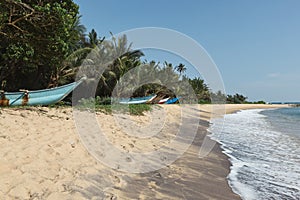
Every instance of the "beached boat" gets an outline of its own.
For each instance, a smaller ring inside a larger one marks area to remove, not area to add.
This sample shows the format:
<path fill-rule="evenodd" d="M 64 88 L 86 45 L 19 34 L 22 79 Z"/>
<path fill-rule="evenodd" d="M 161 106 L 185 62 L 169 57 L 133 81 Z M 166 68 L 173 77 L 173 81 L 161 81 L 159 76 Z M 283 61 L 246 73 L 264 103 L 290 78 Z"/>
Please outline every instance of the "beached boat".
<path fill-rule="evenodd" d="M 7 92 L 1 91 L 0 98 L 0 106 L 8 106 L 41 105 L 47 105 L 54 104 L 62 100 L 69 94 L 80 84 L 81 84 L 84 79 L 85 78 L 83 78 L 79 80 L 79 81 L 58 87 L 47 89 L 31 91 L 25 90 L 20 90 L 20 92 Z"/>
<path fill-rule="evenodd" d="M 142 104 L 151 102 L 156 96 L 155 94 L 154 96 L 141 97 L 135 98 L 123 99 L 118 103 L 123 104 Z"/>
<path fill-rule="evenodd" d="M 168 98 L 162 99 L 157 103 L 159 104 L 165 104 L 170 98 L 169 96 Z"/>
<path fill-rule="evenodd" d="M 178 102 L 180 98 L 174 97 L 176 98 L 169 99 L 164 103 L 166 104 L 173 104 Z"/>

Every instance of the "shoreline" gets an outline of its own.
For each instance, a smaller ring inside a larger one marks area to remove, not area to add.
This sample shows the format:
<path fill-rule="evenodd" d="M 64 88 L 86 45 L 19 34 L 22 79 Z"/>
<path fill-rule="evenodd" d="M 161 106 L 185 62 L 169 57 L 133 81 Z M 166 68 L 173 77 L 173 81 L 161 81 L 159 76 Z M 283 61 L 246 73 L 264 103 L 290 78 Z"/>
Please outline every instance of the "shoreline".
<path fill-rule="evenodd" d="M 290 105 L 286 104 L 226 104 L 226 106 L 224 115 L 233 114 L 239 112 L 243 110 L 262 109 L 276 109 L 292 107 Z M 233 166 L 232 159 L 232 158 L 225 148 L 222 146 L 224 145 L 222 142 L 215 139 L 210 136 L 209 137 L 216 142 L 220 149 L 220 153 L 224 155 L 228 161 L 229 163 L 228 169 L 229 167 L 229 172 L 226 177 L 226 180 L 228 184 L 231 189 L 232 193 L 233 193 L 239 196 L 240 200 L 241 198 L 241 197 L 232 184 L 229 179 L 229 175 L 231 172 Z M 206 108 L 205 111 L 210 110 Z M 207 116 L 203 117 L 207 119 Z M 210 118 L 213 119 L 213 118 L 214 117 Z"/>
<path fill-rule="evenodd" d="M 197 198 L 226 199 L 240 199 L 229 186 L 227 179 L 231 165 L 228 158 L 222 151 L 220 144 L 216 144 L 211 152 L 207 157 L 199 159 L 198 152 L 204 138 L 207 134 L 207 128 L 209 124 L 208 117 L 213 116 L 210 105 L 199 105 L 199 111 L 202 112 L 200 124 L 197 134 L 193 143 L 185 153 L 177 160 L 168 166 L 156 171 L 142 174 L 133 174 L 123 173 L 109 168 L 91 156 L 84 147 L 79 138 L 74 122 L 71 108 L 49 108 L 45 107 L 15 108 L 2 108 L 0 114 L 0 124 L 3 131 L 0 135 L 0 197 L 8 198 L 31 199 L 37 198 L 48 199 L 89 199 L 93 198 L 122 199 L 193 199 Z M 124 135 L 124 131 L 113 124 L 114 117 L 101 113 L 96 113 L 97 119 L 101 123 L 103 130 L 108 133 L 108 137 L 113 144 L 126 151 L 148 151 L 159 147 L 159 141 L 156 137 L 147 140 L 135 141 L 133 137 Z M 170 140 L 174 135 L 173 131 L 179 126 L 178 117 L 180 113 L 177 105 L 168 106 L 166 126 L 163 137 Z M 283 107 L 276 105 L 228 105 L 227 113 L 245 109 Z M 131 119 L 141 125 L 149 123 L 149 114 L 144 116 L 135 116 Z M 163 140 L 162 145 L 169 142 Z"/>

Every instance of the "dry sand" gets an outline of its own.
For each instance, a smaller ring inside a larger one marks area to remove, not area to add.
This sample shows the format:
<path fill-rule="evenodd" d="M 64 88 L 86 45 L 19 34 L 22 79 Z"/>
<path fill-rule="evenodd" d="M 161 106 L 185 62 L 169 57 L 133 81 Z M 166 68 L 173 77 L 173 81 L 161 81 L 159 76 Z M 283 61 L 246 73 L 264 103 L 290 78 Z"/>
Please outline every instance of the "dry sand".
<path fill-rule="evenodd" d="M 45 107 L 19 108 L 4 108 L 0 110 L 0 199 L 119 199 L 240 199 L 232 191 L 227 182 L 230 164 L 227 157 L 222 153 L 219 145 L 215 145 L 209 155 L 203 158 L 199 158 L 198 153 L 203 140 L 207 133 L 208 121 L 211 116 L 219 118 L 218 110 L 222 110 L 222 106 L 212 108 L 212 105 L 201 105 L 199 108 L 189 113 L 190 118 L 201 117 L 197 133 L 192 145 L 180 158 L 173 163 L 156 171 L 138 174 L 126 173 L 109 168 L 98 161 L 86 150 L 77 133 L 71 108 L 49 108 Z M 166 114 L 157 114 L 152 120 L 150 112 L 143 116 L 121 116 L 125 125 L 129 119 L 142 127 L 152 122 L 156 123 L 165 122 L 159 136 L 138 139 L 125 133 L 131 130 L 129 125 L 126 130 L 117 125 L 113 116 L 100 113 L 95 114 L 100 126 L 105 133 L 108 140 L 115 146 L 125 152 L 141 152 L 154 151 L 167 144 L 175 137 L 176 131 L 181 124 L 179 119 L 181 115 L 180 107 L 176 105 L 168 105 L 154 111 L 159 113 L 163 110 Z M 283 105 L 226 105 L 226 112 L 230 113 L 242 109 L 279 107 Z"/>

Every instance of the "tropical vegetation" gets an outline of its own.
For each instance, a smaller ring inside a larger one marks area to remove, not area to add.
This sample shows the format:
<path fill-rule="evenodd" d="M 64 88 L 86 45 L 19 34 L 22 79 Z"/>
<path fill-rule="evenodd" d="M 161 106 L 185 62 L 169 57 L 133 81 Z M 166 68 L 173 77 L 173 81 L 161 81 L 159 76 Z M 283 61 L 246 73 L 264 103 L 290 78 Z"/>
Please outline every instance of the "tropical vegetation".
<path fill-rule="evenodd" d="M 83 30 L 78 29 L 79 11 L 78 6 L 71 0 L 62 1 L 58 0 L 47 0 L 43 1 L 37 0 L 28 1 L 14 0 L 1 0 L 0 3 L 0 68 L 0 79 L 2 82 L 3 89 L 10 91 L 17 90 L 21 88 L 35 89 L 44 88 L 56 84 L 59 71 L 58 66 L 61 66 L 69 54 L 77 48 L 77 45 Z"/>
<path fill-rule="evenodd" d="M 111 32 L 112 39 L 108 40 L 99 36 L 93 28 L 88 34 L 84 25 L 80 21 L 79 7 L 71 0 L 33 0 L 29 1 L 17 0 L 0 0 L 0 89 L 7 91 L 16 91 L 22 88 L 33 90 L 53 87 L 69 83 L 74 81 L 78 73 L 87 77 L 87 81 L 82 86 L 88 89 L 90 85 L 97 83 L 96 95 L 101 99 L 107 99 L 101 103 L 106 104 L 112 95 L 116 95 L 116 86 L 122 84 L 122 78 L 127 72 L 132 71 L 140 75 L 128 77 L 127 88 L 132 86 L 134 90 L 122 95 L 133 97 L 144 96 L 155 94 L 160 98 L 173 97 L 179 94 L 184 99 L 191 99 L 191 94 L 182 90 L 191 88 L 197 99 L 197 103 L 210 103 L 214 99 L 213 103 L 221 103 L 226 101 L 230 103 L 245 103 L 247 98 L 239 94 L 225 96 L 222 92 L 213 93 L 200 77 L 189 78 L 185 73 L 188 67 L 179 62 L 175 67 L 172 63 L 165 62 L 161 64 L 155 61 L 142 60 L 144 53 L 139 50 L 132 50 L 125 34 L 116 38 Z M 145 76 L 152 80 L 134 89 L 135 84 L 145 82 Z M 97 57 L 97 63 L 92 59 Z"/>

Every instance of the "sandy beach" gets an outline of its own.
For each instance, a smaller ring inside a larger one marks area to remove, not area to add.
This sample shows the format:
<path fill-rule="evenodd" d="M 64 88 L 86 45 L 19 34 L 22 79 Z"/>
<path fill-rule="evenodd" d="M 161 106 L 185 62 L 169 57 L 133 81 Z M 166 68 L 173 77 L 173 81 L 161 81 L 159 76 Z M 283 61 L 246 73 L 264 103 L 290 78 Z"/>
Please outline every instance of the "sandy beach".
<path fill-rule="evenodd" d="M 229 186 L 226 178 L 230 168 L 230 163 L 218 144 L 214 146 L 211 152 L 205 158 L 199 158 L 198 153 L 206 135 L 210 117 L 221 117 L 215 114 L 216 110 L 225 108 L 221 106 L 213 109 L 211 105 L 199 105 L 197 110 L 191 111 L 190 118 L 201 117 L 196 136 L 188 150 L 173 163 L 155 171 L 144 173 L 126 173 L 111 168 L 100 162 L 90 154 L 80 140 L 73 117 L 73 108 L 56 108 L 40 107 L 18 108 L 1 108 L 0 113 L 0 124 L 1 128 L 0 139 L 0 199 L 47 199 L 51 200 L 64 199 L 229 199 L 241 199 L 238 195 L 234 194 Z M 129 119 L 142 127 L 151 121 L 157 123 L 164 119 L 164 125 L 161 131 L 161 135 L 137 140 L 134 136 L 125 134 L 130 130 L 130 126 L 125 129 L 119 128 L 115 121 L 114 117 L 100 112 L 95 115 L 101 128 L 110 142 L 124 152 L 141 152 L 154 151 L 164 145 L 168 145 L 169 140 L 175 137 L 176 131 L 180 125 L 179 119 L 181 114 L 180 105 L 167 105 L 157 109 L 156 112 L 164 111 L 165 115 L 153 119 L 148 112 L 143 116 L 121 116 L 125 124 Z M 282 107 L 287 105 L 226 105 L 226 113 L 231 113 L 243 109 L 266 108 L 273 108 Z"/>

